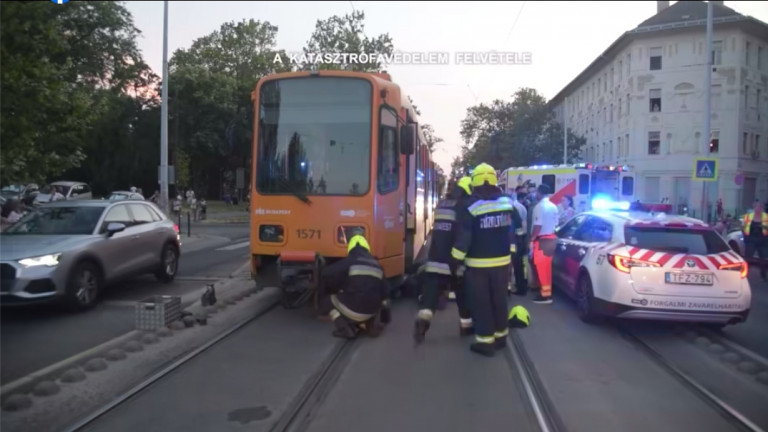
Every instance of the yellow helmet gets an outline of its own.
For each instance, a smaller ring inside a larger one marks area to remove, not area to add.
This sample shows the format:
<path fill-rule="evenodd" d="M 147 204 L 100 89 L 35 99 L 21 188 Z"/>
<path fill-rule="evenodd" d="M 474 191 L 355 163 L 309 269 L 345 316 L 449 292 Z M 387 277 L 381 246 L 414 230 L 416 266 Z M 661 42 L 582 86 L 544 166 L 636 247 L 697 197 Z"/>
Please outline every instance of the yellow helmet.
<path fill-rule="evenodd" d="M 508 318 L 509 327 L 514 328 L 524 328 L 530 326 L 530 317 L 528 311 L 522 306 L 519 305 L 512 307 L 509 313 Z"/>
<path fill-rule="evenodd" d="M 356 234 L 349 239 L 348 246 L 348 253 L 357 246 L 360 246 L 364 248 L 370 253 L 370 247 L 366 239 L 360 234 Z"/>
<path fill-rule="evenodd" d="M 487 182 L 491 185 L 496 186 L 497 184 L 497 175 L 495 169 L 487 163 L 482 163 L 473 170 L 471 179 L 471 183 L 472 187 L 476 187 L 481 186 Z"/>
<path fill-rule="evenodd" d="M 464 190 L 468 195 L 471 195 L 471 186 L 472 180 L 469 176 L 464 176 L 457 182 L 457 186 Z"/>

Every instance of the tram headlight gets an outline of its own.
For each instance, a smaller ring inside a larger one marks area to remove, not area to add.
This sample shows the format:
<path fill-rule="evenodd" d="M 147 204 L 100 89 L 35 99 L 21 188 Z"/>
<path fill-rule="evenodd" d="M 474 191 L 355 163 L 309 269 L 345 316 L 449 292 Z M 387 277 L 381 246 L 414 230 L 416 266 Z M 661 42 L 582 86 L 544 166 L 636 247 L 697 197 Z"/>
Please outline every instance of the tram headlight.
<path fill-rule="evenodd" d="M 342 244 L 347 244 L 347 242 L 352 236 L 357 235 L 361 235 L 366 236 L 366 232 L 365 227 L 361 226 L 339 226 L 337 229 L 336 239 L 337 243 Z"/>
<path fill-rule="evenodd" d="M 259 241 L 267 243 L 282 243 L 284 240 L 284 227 L 279 225 L 259 225 Z"/>

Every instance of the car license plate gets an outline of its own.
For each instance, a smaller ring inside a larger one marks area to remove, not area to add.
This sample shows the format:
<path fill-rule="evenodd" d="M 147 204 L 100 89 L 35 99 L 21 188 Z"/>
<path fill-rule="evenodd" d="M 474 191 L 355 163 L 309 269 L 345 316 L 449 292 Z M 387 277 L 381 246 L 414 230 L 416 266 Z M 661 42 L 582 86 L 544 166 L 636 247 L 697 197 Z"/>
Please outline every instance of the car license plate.
<path fill-rule="evenodd" d="M 701 285 L 713 285 L 713 273 L 694 273 L 672 272 L 667 272 L 665 275 L 665 282 L 669 284 Z"/>

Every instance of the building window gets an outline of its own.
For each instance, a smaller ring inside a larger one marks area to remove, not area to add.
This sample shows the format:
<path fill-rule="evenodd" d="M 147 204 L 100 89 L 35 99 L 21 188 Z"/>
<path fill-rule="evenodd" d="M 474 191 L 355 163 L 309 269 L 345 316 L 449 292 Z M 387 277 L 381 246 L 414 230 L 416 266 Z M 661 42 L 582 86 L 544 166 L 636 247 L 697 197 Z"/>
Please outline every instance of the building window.
<path fill-rule="evenodd" d="M 625 148 L 625 154 L 628 158 L 630 154 L 629 149 L 629 134 L 625 134 L 625 138 L 624 142 Z"/>
<path fill-rule="evenodd" d="M 619 158 L 624 157 L 623 151 L 624 151 L 622 143 L 622 139 L 621 137 L 617 137 L 617 149 L 618 155 L 617 155 Z"/>
<path fill-rule="evenodd" d="M 661 89 L 651 89 L 649 93 L 649 101 L 650 99 L 649 108 L 650 112 L 660 112 L 662 107 L 661 94 Z"/>
<path fill-rule="evenodd" d="M 711 91 L 711 110 L 716 111 L 720 109 L 720 103 L 722 91 L 722 87 L 719 83 L 712 86 Z"/>
<path fill-rule="evenodd" d="M 627 56 L 627 75 L 628 77 L 631 76 L 631 53 L 628 53 Z"/>
<path fill-rule="evenodd" d="M 602 79 L 598 78 L 597 83 L 597 93 L 599 96 L 602 92 L 601 80 Z"/>
<path fill-rule="evenodd" d="M 710 135 L 709 152 L 710 153 L 719 153 L 719 130 L 712 130 Z"/>
<path fill-rule="evenodd" d="M 748 109 L 749 105 L 749 90 L 750 90 L 749 86 L 745 86 L 745 90 L 744 107 L 745 110 Z"/>
<path fill-rule="evenodd" d="M 660 155 L 660 132 L 658 131 L 648 132 L 648 155 Z"/>
<path fill-rule="evenodd" d="M 623 79 L 623 61 L 621 60 L 619 61 L 618 72 L 618 77 L 620 81 Z"/>
<path fill-rule="evenodd" d="M 758 154 L 759 156 L 760 144 L 760 136 L 759 134 L 755 134 L 754 139 L 754 148 L 753 150 L 757 158 Z"/>
<path fill-rule="evenodd" d="M 662 47 L 655 47 L 650 49 L 650 70 L 662 70 Z"/>
<path fill-rule="evenodd" d="M 604 75 L 604 80 L 603 78 L 604 84 L 604 88 L 603 90 L 607 92 L 608 88 L 608 77 L 606 72 Z"/>
<path fill-rule="evenodd" d="M 748 68 L 750 65 L 750 58 L 751 44 L 748 40 L 745 45 L 745 64 Z"/>
<path fill-rule="evenodd" d="M 630 104 L 631 100 L 630 98 L 630 94 L 627 94 L 626 101 L 626 115 L 629 116 L 630 114 Z"/>
<path fill-rule="evenodd" d="M 619 98 L 617 108 L 618 109 L 617 116 L 619 118 L 621 118 L 622 114 L 622 110 L 623 100 L 622 98 Z"/>
<path fill-rule="evenodd" d="M 749 133 L 745 132 L 743 134 L 743 153 L 744 155 L 748 155 L 748 134 Z"/>
<path fill-rule="evenodd" d="M 756 95 L 756 106 L 757 116 L 757 120 L 760 121 L 761 107 L 761 90 L 757 88 Z"/>
<path fill-rule="evenodd" d="M 759 70 L 763 70 L 763 48 L 760 46 L 758 46 L 757 51 L 757 69 Z"/>
<path fill-rule="evenodd" d="M 614 160 L 614 155 L 613 140 L 610 140 L 608 146 L 608 160 L 609 162 L 613 160 Z"/>
<path fill-rule="evenodd" d="M 614 105 L 612 103 L 610 106 L 609 122 L 613 122 Z"/>
<path fill-rule="evenodd" d="M 713 41 L 711 57 L 711 61 L 712 65 L 721 65 L 722 61 L 723 41 Z"/>

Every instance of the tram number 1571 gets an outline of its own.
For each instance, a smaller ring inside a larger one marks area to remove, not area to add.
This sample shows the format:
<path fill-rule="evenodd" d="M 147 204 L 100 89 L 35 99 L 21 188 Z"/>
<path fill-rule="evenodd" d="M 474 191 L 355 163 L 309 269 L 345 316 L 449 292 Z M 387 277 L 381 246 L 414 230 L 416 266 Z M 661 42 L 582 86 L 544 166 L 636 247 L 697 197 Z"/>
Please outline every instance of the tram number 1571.
<path fill-rule="evenodd" d="M 301 239 L 317 239 L 319 240 L 321 236 L 321 231 L 318 229 L 297 229 L 296 232 L 298 238 Z"/>

